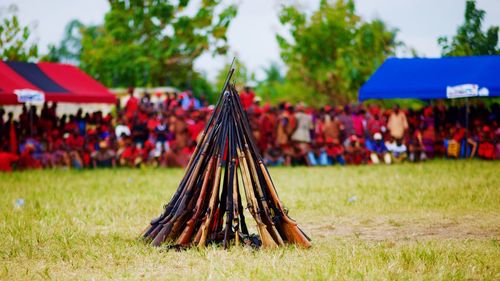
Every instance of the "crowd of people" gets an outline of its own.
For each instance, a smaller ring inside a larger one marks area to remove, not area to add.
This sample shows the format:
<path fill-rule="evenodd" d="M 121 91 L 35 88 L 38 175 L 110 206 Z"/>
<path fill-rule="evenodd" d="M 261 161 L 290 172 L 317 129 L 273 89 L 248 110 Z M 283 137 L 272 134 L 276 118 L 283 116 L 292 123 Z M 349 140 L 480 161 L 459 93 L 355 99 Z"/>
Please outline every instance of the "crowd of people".
<path fill-rule="evenodd" d="M 397 106 L 387 109 L 372 104 L 368 105 L 328 106 L 316 109 L 299 104 L 282 103 L 277 106 L 262 105 L 251 89 L 245 88 L 240 94 L 241 102 L 249 117 L 256 143 L 267 164 L 271 166 L 288 165 L 326 166 L 331 165 L 389 164 L 406 161 L 417 162 L 436 157 L 500 159 L 500 129 L 498 125 L 500 114 L 498 103 L 486 108 L 480 101 L 469 109 L 469 130 L 465 129 L 465 108 L 440 103 L 417 110 L 401 109 Z M 187 164 L 213 108 L 205 101 L 197 99 L 189 92 L 166 94 L 156 101 L 147 93 L 138 99 L 131 89 L 129 97 L 123 107 L 118 103 L 113 113 L 105 114 L 99 111 L 85 114 L 80 110 L 74 114 L 58 116 L 56 103 L 49 104 L 45 103 L 39 113 L 36 107 L 23 106 L 21 115 L 17 116 L 0 108 L 0 171 L 62 167 L 75 169 L 122 166 L 139 167 L 145 165 L 168 167 L 183 167 Z"/>

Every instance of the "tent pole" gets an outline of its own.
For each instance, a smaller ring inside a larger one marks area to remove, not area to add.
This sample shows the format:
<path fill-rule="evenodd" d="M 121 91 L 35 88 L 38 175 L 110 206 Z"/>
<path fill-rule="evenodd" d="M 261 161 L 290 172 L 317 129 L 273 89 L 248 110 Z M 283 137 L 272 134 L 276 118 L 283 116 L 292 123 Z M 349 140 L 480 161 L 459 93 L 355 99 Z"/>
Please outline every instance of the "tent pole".
<path fill-rule="evenodd" d="M 30 137 L 33 137 L 33 117 L 31 107 L 31 103 L 27 102 L 29 103 L 27 103 L 29 112 L 30 124 Z"/>
<path fill-rule="evenodd" d="M 465 154 L 466 160 L 468 157 L 468 148 L 469 130 L 469 99 L 470 98 L 466 97 L 465 106 L 466 106 L 465 111 L 466 109 L 465 116 Z"/>

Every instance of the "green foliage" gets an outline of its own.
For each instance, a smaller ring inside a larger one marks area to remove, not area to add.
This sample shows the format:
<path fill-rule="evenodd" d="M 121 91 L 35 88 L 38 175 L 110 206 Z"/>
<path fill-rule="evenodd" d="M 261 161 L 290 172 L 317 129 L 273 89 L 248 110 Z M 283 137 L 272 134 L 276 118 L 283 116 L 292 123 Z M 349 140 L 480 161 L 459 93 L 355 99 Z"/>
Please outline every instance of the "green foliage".
<path fill-rule="evenodd" d="M 264 103 L 268 102 L 272 103 L 276 103 L 282 95 L 281 94 L 285 80 L 280 68 L 278 64 L 273 61 L 268 67 L 264 69 L 265 75 L 265 79 L 258 82 L 256 89 L 257 94 L 263 99 Z"/>
<path fill-rule="evenodd" d="M 289 94 L 318 105 L 327 102 L 345 103 L 351 101 L 356 100 L 358 89 L 387 57 L 394 54 L 396 48 L 399 44 L 396 40 L 396 30 L 388 28 L 382 20 L 364 21 L 356 14 L 354 0 L 340 0 L 334 1 L 321 0 L 319 9 L 310 16 L 294 6 L 284 6 L 280 14 L 280 21 L 288 30 L 287 35 L 276 35 L 281 51 L 281 56 L 288 69 L 286 76 L 287 82 L 291 91 Z"/>
<path fill-rule="evenodd" d="M 110 0 L 110 10 L 105 16 L 103 25 L 81 27 L 81 48 L 80 65 L 83 69 L 109 87 L 126 86 L 147 86 L 170 85 L 178 87 L 186 83 L 189 78 L 194 76 L 192 67 L 195 59 L 208 50 L 214 54 L 224 54 L 227 50 L 227 40 L 226 33 L 231 21 L 236 15 L 237 11 L 234 5 L 222 7 L 220 1 L 212 0 L 202 1 L 194 14 L 190 16 L 185 10 L 190 1 L 144 0 L 127 1 L 123 0 Z"/>
<path fill-rule="evenodd" d="M 183 89 L 187 88 L 188 89 L 192 90 L 193 94 L 197 97 L 202 97 L 206 99 L 210 103 L 214 103 L 216 100 L 218 92 L 214 89 L 212 84 L 202 75 L 196 72 L 192 72 L 193 76 L 194 77 L 190 77 L 189 81 Z"/>
<path fill-rule="evenodd" d="M 441 52 L 443 56 L 463 56 L 486 55 L 491 55 L 500 54 L 500 49 L 498 46 L 498 42 L 499 26 L 490 26 L 484 33 L 482 29 L 482 25 L 486 12 L 483 10 L 477 9 L 475 0 L 466 0 L 465 21 L 457 30 L 457 34 L 450 39 L 445 36 L 443 36 L 438 39 L 438 43 L 441 47 Z"/>
<path fill-rule="evenodd" d="M 0 60 L 21 61 L 30 61 L 35 60 L 38 56 L 38 49 L 36 44 L 31 42 L 31 32 L 28 26 L 22 26 L 19 22 L 18 18 L 16 14 L 18 8 L 14 5 L 12 5 L 7 8 L 9 15 L 3 18 L 0 23 Z"/>
<path fill-rule="evenodd" d="M 78 63 L 81 56 L 82 51 L 82 47 L 81 43 L 82 39 L 82 30 L 84 26 L 80 21 L 76 20 L 72 20 L 66 25 L 63 39 L 58 46 L 51 44 L 48 46 L 49 50 L 48 54 L 44 55 L 41 59 L 42 61 L 59 62 L 67 62 Z"/>
<path fill-rule="evenodd" d="M 232 77 L 232 82 L 234 82 L 237 87 L 243 87 L 249 84 L 254 80 L 254 74 L 248 70 L 248 68 L 240 61 L 235 61 L 235 71 Z M 219 71 L 215 79 L 215 83 L 217 95 L 219 94 L 223 87 L 229 70 L 231 66 L 231 62 L 227 62 Z"/>
<path fill-rule="evenodd" d="M 278 64 L 272 62 L 264 71 L 266 76 L 263 80 L 259 81 L 256 88 L 256 92 L 261 98 L 262 96 L 263 103 L 277 104 L 283 102 L 299 103 L 300 102 L 310 105 L 320 105 L 329 101 L 323 96 L 315 95 L 314 92 L 303 83 L 295 83 L 286 78 L 282 73 L 282 71 Z"/>

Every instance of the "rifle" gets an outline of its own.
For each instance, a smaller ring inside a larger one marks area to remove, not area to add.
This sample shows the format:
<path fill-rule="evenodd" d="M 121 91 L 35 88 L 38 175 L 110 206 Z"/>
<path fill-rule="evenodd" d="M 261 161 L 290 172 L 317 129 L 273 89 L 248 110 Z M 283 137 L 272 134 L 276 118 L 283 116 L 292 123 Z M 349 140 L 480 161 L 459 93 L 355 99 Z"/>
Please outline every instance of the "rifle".
<path fill-rule="evenodd" d="M 217 111 L 220 112 L 216 114 L 217 110 L 220 109 L 220 103 L 224 94 L 226 90 L 230 84 L 230 81 L 235 71 L 234 64 L 236 59 L 234 56 L 231 64 L 229 72 L 228 73 L 224 84 L 222 88 L 221 93 L 218 98 L 218 99 L 214 108 L 214 114 L 212 114 L 204 129 L 201 134 L 200 141 L 198 145 L 196 146 L 194 151 L 193 154 L 194 155 L 198 152 L 200 145 L 199 145 L 201 143 L 205 141 L 205 137 L 208 130 L 211 124 L 214 119 L 216 120 L 218 119 L 213 116 L 219 116 L 221 110 Z M 187 167 L 190 167 L 192 163 L 192 158 L 190 158 Z"/>
<path fill-rule="evenodd" d="M 289 243 L 310 247 L 310 240 L 287 214 L 279 199 L 274 185 L 258 151 L 244 110 L 234 85 L 229 83 L 235 69 L 231 67 L 220 96 L 190 160 L 178 188 L 160 216 L 152 220 L 141 236 L 153 246 L 158 246 L 167 241 L 176 243 L 173 247 L 185 247 L 192 244 L 202 248 L 212 242 L 222 244 L 224 248 L 229 248 L 233 239 L 236 246 L 242 242 L 256 247 L 273 248 Z M 239 178 L 241 179 L 248 210 L 257 223 L 257 230 L 261 238 L 249 234 L 245 220 Z"/>
<path fill-rule="evenodd" d="M 216 147 L 217 164 L 217 168 L 215 174 L 215 178 L 213 182 L 211 198 L 210 197 L 209 206 L 207 212 L 207 217 L 204 223 L 200 227 L 201 231 L 201 235 L 200 239 L 198 243 L 198 247 L 205 247 L 207 239 L 209 232 L 209 228 L 214 217 L 218 202 L 219 190 L 221 176 L 224 163 L 223 158 L 226 145 L 226 139 L 227 127 L 224 127 L 221 132 L 218 145 Z M 227 120 L 227 113 L 226 113 L 224 120 Z"/>
<path fill-rule="evenodd" d="M 187 202 L 186 202 L 191 194 L 195 180 L 198 178 L 195 176 L 191 176 L 186 184 L 184 196 L 180 197 L 178 202 L 177 207 L 173 216 L 170 215 L 166 217 L 164 222 L 160 222 L 161 224 L 165 223 L 165 224 L 158 233 L 151 243 L 154 246 L 158 246 L 163 243 L 170 232 L 172 230 L 173 224 L 182 214 L 183 210 L 185 210 Z M 209 145 L 205 142 L 203 150 L 198 161 L 194 166 L 193 175 L 198 175 L 200 169 L 207 152 Z M 215 130 L 211 131 L 214 132 Z"/>
<path fill-rule="evenodd" d="M 240 137 L 237 133 L 236 135 L 237 151 L 239 159 L 241 176 L 243 181 L 243 186 L 246 194 L 247 202 L 247 208 L 252 216 L 253 216 L 257 223 L 257 228 L 262 241 L 264 247 L 272 248 L 277 247 L 276 243 L 269 232 L 266 225 L 262 220 L 260 214 L 260 210 L 258 201 L 255 196 L 248 169 L 247 162 L 244 155 L 241 150 L 241 141 Z"/>
<path fill-rule="evenodd" d="M 177 244 L 182 245 L 188 244 L 191 240 L 193 231 L 194 231 L 195 225 L 202 211 L 202 205 L 205 201 L 207 190 L 209 180 L 212 172 L 214 160 L 215 157 L 211 157 L 208 166 L 205 171 L 202 185 L 200 194 L 197 200 L 194 213 L 190 220 L 188 221 L 186 226 L 184 230 L 177 240 Z"/>
<path fill-rule="evenodd" d="M 277 208 L 278 216 L 275 220 L 279 222 L 284 233 L 288 241 L 301 245 L 307 248 L 311 246 L 310 239 L 304 235 L 304 233 L 298 226 L 296 222 L 289 218 L 281 203 L 276 191 L 273 183 L 270 178 L 269 173 L 263 162 L 261 155 L 259 154 L 254 141 L 252 142 L 253 136 L 247 122 L 241 122 L 243 125 L 243 132 L 246 138 L 251 141 L 247 142 L 251 144 L 250 151 L 257 157 L 257 163 L 263 176 L 265 181 L 265 185 L 271 196 L 272 200 Z M 238 95 L 232 95 L 238 101 L 236 102 L 238 112 L 240 116 L 245 116 L 245 113 L 241 105 L 241 102 Z M 236 91 L 233 86 L 231 90 Z"/>
<path fill-rule="evenodd" d="M 224 237 L 223 244 L 225 250 L 228 246 L 228 241 L 231 230 L 234 217 L 234 205 L 233 196 L 234 188 L 235 172 L 236 160 L 234 150 L 234 146 L 230 146 L 232 147 L 228 147 L 228 151 L 227 160 L 229 161 L 228 186 L 226 200 L 227 211 L 226 218 L 226 225 L 224 233 Z M 232 143 L 234 138 L 234 126 L 233 122 L 229 122 L 228 137 L 228 143 Z M 231 116 L 231 112 L 229 112 L 229 116 Z"/>
<path fill-rule="evenodd" d="M 220 113 L 220 103 L 224 94 L 228 87 L 235 70 L 234 65 L 236 58 L 233 58 L 230 68 L 223 87 L 215 106 L 214 111 L 201 134 L 200 140 L 196 146 L 192 156 L 189 161 L 186 167 L 186 173 L 180 183 L 179 187 L 171 200 L 164 208 L 164 212 L 157 218 L 152 220 L 149 227 L 147 227 L 145 231 L 144 230 L 142 236 L 145 240 L 152 236 L 156 236 L 157 232 L 155 232 L 158 223 L 166 218 L 171 212 L 173 208 L 179 197 L 182 193 L 186 184 L 187 179 L 192 175 L 193 167 L 192 163 L 199 161 L 200 153 L 199 154 L 200 149 L 204 144 L 206 140 L 207 135 L 206 135 L 214 120 L 218 120 Z"/>
<path fill-rule="evenodd" d="M 172 219 L 173 214 L 171 213 L 178 209 L 178 208 L 181 201 L 179 199 L 185 195 L 187 183 L 188 179 L 192 178 L 195 167 L 196 166 L 191 166 L 181 181 L 179 187 L 171 200 L 164 208 L 164 212 L 157 218 L 152 220 L 149 227 L 144 231 L 142 235 L 143 239 L 147 240 L 154 239 L 158 233 L 161 229 L 163 224 Z M 193 155 L 192 159 L 196 159 L 195 163 L 200 161 L 201 153 Z M 203 142 L 204 147 L 208 142 Z M 215 128 L 214 131 L 218 131 Z"/>

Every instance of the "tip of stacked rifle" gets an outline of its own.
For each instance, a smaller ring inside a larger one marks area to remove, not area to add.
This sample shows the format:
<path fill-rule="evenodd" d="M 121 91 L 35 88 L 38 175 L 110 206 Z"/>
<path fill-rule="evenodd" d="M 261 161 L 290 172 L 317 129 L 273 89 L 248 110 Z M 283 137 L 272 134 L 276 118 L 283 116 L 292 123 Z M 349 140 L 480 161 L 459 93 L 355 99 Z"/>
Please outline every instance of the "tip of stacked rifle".
<path fill-rule="evenodd" d="M 292 243 L 306 248 L 311 246 L 310 239 L 287 214 L 280 200 L 270 175 L 254 142 L 249 122 L 234 85 L 230 83 L 234 70 L 232 66 L 218 100 L 193 154 L 187 166 L 185 174 L 172 198 L 159 217 L 152 220 L 142 235 L 143 240 L 154 246 L 167 245 L 168 249 L 180 250 L 191 247 L 204 247 L 210 244 L 216 244 L 226 248 L 233 246 L 248 246 L 256 248 L 273 248 Z M 244 213 L 250 214 L 254 223 L 248 224 Z M 252 227 L 258 233 L 251 233 Z"/>

